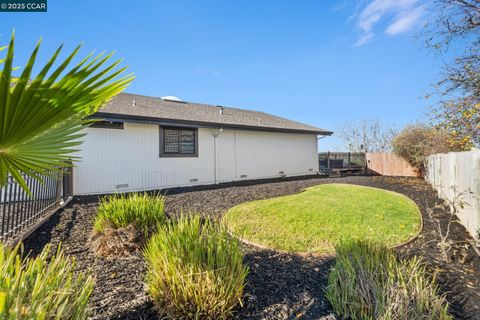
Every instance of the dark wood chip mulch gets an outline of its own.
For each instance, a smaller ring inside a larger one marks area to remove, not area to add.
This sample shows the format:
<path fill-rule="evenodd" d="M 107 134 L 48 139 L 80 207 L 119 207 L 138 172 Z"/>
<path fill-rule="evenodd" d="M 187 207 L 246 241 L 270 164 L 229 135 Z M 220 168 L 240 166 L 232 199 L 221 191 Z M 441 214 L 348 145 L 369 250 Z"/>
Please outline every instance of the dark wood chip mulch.
<path fill-rule="evenodd" d="M 177 192 L 166 197 L 166 212 L 172 215 L 181 210 L 186 211 L 194 210 L 207 215 L 218 217 L 231 207 L 242 202 L 295 193 L 309 186 L 326 183 L 344 183 L 370 186 L 394 191 L 407 195 L 420 207 L 424 221 L 424 228 L 417 239 L 398 250 L 401 255 L 408 256 L 417 255 L 423 257 L 431 269 L 439 272 L 437 277 L 442 293 L 446 293 L 455 319 L 480 319 L 480 259 L 469 244 L 471 239 L 463 226 L 443 208 L 442 203 L 428 184 L 421 179 L 382 177 L 343 177 L 310 179 L 267 183 L 245 186 L 233 186 L 195 191 Z M 90 270 L 96 277 L 96 284 L 90 302 L 93 319 L 157 319 L 151 302 L 146 295 L 143 282 L 145 265 L 140 256 L 132 258 L 112 260 L 97 258 L 89 251 L 87 243 L 92 227 L 92 221 L 98 207 L 98 196 L 76 197 L 67 207 L 54 215 L 25 241 L 25 249 L 36 255 L 48 242 L 55 246 L 61 241 L 65 254 L 76 257 L 78 270 Z M 246 262 L 250 268 L 244 299 L 244 307 L 236 312 L 237 319 L 336 319 L 324 295 L 328 271 L 334 261 L 328 258 L 303 257 L 246 247 Z"/>

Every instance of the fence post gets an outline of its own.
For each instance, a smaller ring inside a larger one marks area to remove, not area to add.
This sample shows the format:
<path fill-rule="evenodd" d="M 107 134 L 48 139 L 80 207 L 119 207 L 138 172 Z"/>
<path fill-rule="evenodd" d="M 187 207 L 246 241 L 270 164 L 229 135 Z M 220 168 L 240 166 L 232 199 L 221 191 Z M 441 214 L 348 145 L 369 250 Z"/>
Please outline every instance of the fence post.
<path fill-rule="evenodd" d="M 58 173 L 56 181 L 56 199 L 57 205 L 60 204 L 61 204 L 63 189 L 63 182 L 64 168 L 61 168 L 61 169 Z"/>

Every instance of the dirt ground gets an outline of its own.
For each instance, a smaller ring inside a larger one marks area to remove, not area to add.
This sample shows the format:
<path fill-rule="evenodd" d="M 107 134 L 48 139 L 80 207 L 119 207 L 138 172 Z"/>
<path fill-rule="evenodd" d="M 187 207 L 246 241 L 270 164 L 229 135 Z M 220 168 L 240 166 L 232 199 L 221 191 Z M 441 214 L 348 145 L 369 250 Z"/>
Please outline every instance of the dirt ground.
<path fill-rule="evenodd" d="M 447 293 L 451 313 L 458 319 L 480 319 L 480 259 L 471 247 L 467 231 L 444 207 L 432 189 L 425 181 L 413 178 L 366 177 L 320 178 L 205 189 L 174 189 L 166 196 L 166 213 L 171 215 L 181 211 L 196 211 L 209 216 L 219 217 L 234 205 L 244 202 L 295 193 L 309 186 L 326 183 L 344 183 L 370 186 L 399 192 L 413 199 L 420 208 L 424 222 L 424 228 L 417 239 L 398 250 L 401 255 L 408 256 L 418 255 L 424 258 L 431 270 L 437 271 L 437 279 L 442 293 Z M 92 222 L 98 206 L 98 196 L 75 197 L 67 207 L 59 211 L 25 241 L 26 250 L 36 254 L 48 243 L 55 245 L 61 243 L 66 254 L 76 258 L 78 270 L 88 270 L 96 276 L 96 283 L 89 305 L 93 319 L 157 319 L 151 302 L 146 295 L 143 281 L 146 268 L 141 256 L 112 260 L 97 258 L 89 251 L 87 240 L 92 229 Z M 245 261 L 250 269 L 244 296 L 244 306 L 235 312 L 238 319 L 336 319 L 324 295 L 328 271 L 334 261 L 330 258 L 305 257 L 246 247 Z"/>

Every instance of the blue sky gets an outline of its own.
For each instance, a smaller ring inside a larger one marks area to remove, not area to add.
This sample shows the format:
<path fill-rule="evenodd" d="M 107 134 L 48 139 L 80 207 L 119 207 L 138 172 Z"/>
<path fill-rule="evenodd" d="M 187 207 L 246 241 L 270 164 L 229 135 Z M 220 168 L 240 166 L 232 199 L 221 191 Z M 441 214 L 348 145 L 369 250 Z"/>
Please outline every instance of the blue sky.
<path fill-rule="evenodd" d="M 429 16 L 423 0 L 307 1 L 148 1 L 48 0 L 48 13 L 0 13 L 0 43 L 7 42 L 13 27 L 16 31 L 16 65 L 22 66 L 38 38 L 44 36 L 39 61 L 44 62 L 62 42 L 69 50 L 82 41 L 84 56 L 93 49 L 110 51 L 116 50 L 116 57 L 123 57 L 130 70 L 137 77 L 126 92 L 156 96 L 175 95 L 185 100 L 220 105 L 259 110 L 336 131 L 344 122 L 377 118 L 388 125 L 401 126 L 424 118 L 428 107 L 432 102 L 422 98 L 433 89 L 431 85 L 439 75 L 441 60 L 423 47 L 423 42 L 416 37 Z M 342 149 L 342 143 L 337 137 L 321 139 L 320 150 Z"/>

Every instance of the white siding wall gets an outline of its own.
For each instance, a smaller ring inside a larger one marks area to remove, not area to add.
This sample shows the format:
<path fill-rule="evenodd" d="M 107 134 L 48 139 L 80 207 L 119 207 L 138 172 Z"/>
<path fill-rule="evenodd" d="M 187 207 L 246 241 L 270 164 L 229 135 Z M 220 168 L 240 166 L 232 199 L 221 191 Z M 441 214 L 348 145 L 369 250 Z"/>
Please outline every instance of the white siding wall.
<path fill-rule="evenodd" d="M 157 125 L 125 123 L 123 130 L 98 128 L 88 128 L 80 154 L 81 160 L 74 169 L 74 191 L 75 195 L 105 193 L 166 188 L 180 186 L 199 185 L 250 179 L 280 177 L 279 171 L 284 171 L 287 176 L 314 174 L 318 169 L 316 136 L 312 134 L 297 134 L 234 130 L 223 130 L 215 140 L 213 134 L 217 130 L 201 128 L 198 131 L 199 156 L 192 158 L 159 158 L 159 129 Z M 214 160 L 216 150 L 216 162 Z M 245 179 L 240 177 L 246 175 Z"/>

